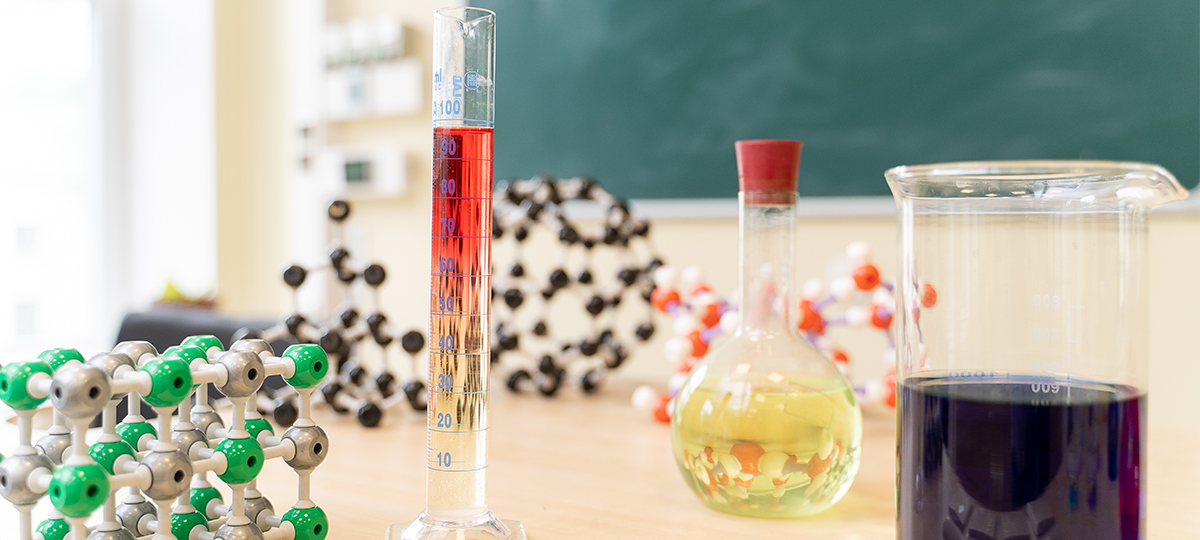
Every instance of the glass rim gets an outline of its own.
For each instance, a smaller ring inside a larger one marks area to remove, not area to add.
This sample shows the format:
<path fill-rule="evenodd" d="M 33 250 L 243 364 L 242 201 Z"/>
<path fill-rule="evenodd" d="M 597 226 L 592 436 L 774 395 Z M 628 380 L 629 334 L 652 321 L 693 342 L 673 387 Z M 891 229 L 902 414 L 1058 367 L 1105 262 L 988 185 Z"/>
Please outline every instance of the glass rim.
<path fill-rule="evenodd" d="M 495 18 L 496 14 L 494 11 L 484 8 L 469 6 L 456 6 L 452 7 L 447 7 L 439 8 L 434 10 L 435 15 L 454 18 L 466 22 L 470 22 L 482 18 Z M 460 13 L 465 14 L 473 12 L 479 12 L 478 16 L 459 17 L 456 15 Z"/>
<path fill-rule="evenodd" d="M 1160 194 L 1161 202 L 1186 199 L 1189 193 L 1168 170 L 1157 164 L 1140 162 L 1093 160 L 1013 160 L 1009 161 L 969 161 L 900 166 L 889 169 L 884 173 L 887 181 L 894 189 L 900 186 L 925 186 L 966 187 L 974 184 L 995 186 L 1034 183 L 1050 187 L 1063 187 L 1140 185 L 1152 189 Z"/>

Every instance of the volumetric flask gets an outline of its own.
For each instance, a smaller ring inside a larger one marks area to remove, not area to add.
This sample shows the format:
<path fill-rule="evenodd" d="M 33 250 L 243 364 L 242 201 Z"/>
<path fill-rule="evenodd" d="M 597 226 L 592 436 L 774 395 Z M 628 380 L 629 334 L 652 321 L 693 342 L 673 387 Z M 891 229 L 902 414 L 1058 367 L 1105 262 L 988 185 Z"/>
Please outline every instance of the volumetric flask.
<path fill-rule="evenodd" d="M 672 441 L 677 464 L 686 483 L 707 507 L 725 512 L 752 517 L 795 517 L 813 514 L 829 508 L 847 492 L 858 469 L 861 450 L 861 413 L 853 391 L 834 364 L 796 333 L 789 313 L 795 245 L 797 183 L 802 142 L 782 140 L 745 140 L 735 142 L 739 177 L 740 275 L 738 325 L 733 337 L 703 357 L 692 370 L 676 398 L 671 421 Z"/>
<path fill-rule="evenodd" d="M 1147 216 L 1152 207 L 1188 196 L 1173 176 L 1160 166 L 1135 163 L 1088 161 L 1023 161 L 959 163 L 897 167 L 885 173 L 898 205 L 900 256 L 897 288 L 898 482 L 898 539 L 907 540 L 943 538 L 1131 540 L 1144 537 L 1148 331 Z M 921 311 L 936 298 L 937 309 Z"/>

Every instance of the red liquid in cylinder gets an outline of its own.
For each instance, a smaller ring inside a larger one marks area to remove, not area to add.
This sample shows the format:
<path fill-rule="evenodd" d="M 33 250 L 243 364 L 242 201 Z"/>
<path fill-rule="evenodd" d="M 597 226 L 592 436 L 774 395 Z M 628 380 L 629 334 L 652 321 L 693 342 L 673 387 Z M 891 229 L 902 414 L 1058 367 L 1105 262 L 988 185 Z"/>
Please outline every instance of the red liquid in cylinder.
<path fill-rule="evenodd" d="M 492 173 L 493 129 L 466 127 L 435 128 L 432 178 L 431 267 L 428 390 L 429 394 L 427 457 L 431 488 L 429 506 L 463 510 L 478 506 L 480 512 L 486 509 L 482 471 L 486 465 L 486 444 L 488 387 L 491 242 L 492 218 Z"/>

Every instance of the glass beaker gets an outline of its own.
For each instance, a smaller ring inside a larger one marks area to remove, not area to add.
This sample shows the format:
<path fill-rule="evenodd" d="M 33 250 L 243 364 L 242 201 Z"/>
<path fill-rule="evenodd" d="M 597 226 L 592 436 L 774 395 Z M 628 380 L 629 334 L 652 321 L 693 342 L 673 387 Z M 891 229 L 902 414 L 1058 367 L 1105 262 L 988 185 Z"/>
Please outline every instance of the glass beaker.
<path fill-rule="evenodd" d="M 898 482 L 898 539 L 909 540 L 936 538 L 1040 538 L 1133 539 L 1143 537 L 1148 332 L 1146 216 L 1152 207 L 1188 196 L 1173 176 L 1158 165 L 1088 160 L 953 163 L 893 168 L 885 174 L 897 201 L 900 254 L 897 288 Z M 920 309 L 936 300 L 936 309 Z"/>
<path fill-rule="evenodd" d="M 858 468 L 861 442 L 861 414 L 853 391 L 834 364 L 794 332 L 789 313 L 795 238 L 795 201 L 801 146 L 799 141 L 755 140 L 736 142 L 739 173 L 740 275 L 738 328 L 732 338 L 707 354 L 695 365 L 676 398 L 671 420 L 672 442 L 677 463 L 686 482 L 704 504 L 721 511 L 757 517 L 794 517 L 826 510 L 846 493 Z"/>

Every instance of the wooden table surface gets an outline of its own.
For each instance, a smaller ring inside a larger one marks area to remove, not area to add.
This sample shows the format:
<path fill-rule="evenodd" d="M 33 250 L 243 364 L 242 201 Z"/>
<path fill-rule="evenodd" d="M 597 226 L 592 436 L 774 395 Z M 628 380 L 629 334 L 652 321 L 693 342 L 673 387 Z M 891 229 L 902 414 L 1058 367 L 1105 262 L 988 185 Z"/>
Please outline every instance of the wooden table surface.
<path fill-rule="evenodd" d="M 733 538 L 772 538 L 840 540 L 895 539 L 895 501 L 894 419 L 885 412 L 872 410 L 865 415 L 862 465 L 850 492 L 833 508 L 816 516 L 788 520 L 743 518 L 706 509 L 685 485 L 672 458 L 668 427 L 643 416 L 628 404 L 633 384 L 614 383 L 597 396 L 584 397 L 572 390 L 551 401 L 535 395 L 515 396 L 497 386 L 490 408 L 488 492 L 490 506 L 502 519 L 522 521 L 530 539 L 651 539 L 678 538 L 727 540 Z M 323 408 L 315 416 L 331 437 L 330 455 L 313 475 L 313 498 L 330 515 L 331 539 L 381 539 L 390 523 L 409 523 L 425 506 L 425 416 L 397 406 L 379 429 L 363 429 L 351 417 L 338 417 Z M 1196 538 L 1200 529 L 1200 433 L 1152 429 L 1149 436 L 1148 537 L 1154 539 Z M 294 499 L 295 478 L 283 464 L 270 463 L 263 473 L 261 486 L 280 512 Z"/>

